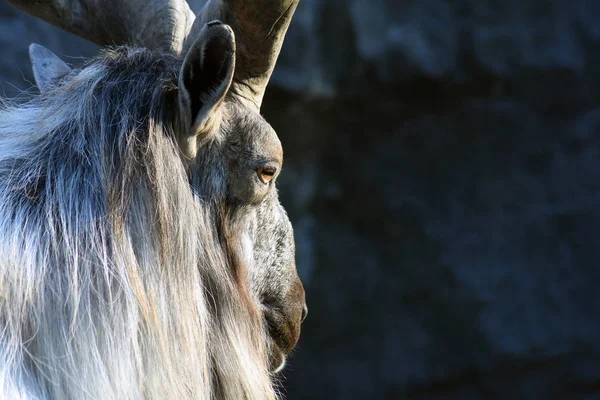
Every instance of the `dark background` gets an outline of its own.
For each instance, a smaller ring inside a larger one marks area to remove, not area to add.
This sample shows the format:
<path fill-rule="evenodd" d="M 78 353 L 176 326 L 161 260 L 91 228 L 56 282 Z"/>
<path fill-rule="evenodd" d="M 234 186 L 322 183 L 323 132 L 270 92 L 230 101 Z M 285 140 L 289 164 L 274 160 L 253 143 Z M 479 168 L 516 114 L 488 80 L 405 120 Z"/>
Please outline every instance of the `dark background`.
<path fill-rule="evenodd" d="M 288 399 L 600 399 L 600 225 L 600 0 L 301 0 L 262 110 L 282 138 L 287 161 L 278 187 L 296 230 L 298 268 L 306 287 L 309 310 L 299 347 L 284 376 Z M 28 43 L 39 42 L 75 65 L 98 48 L 25 15 L 2 3 L 0 7 L 0 91 L 11 98 L 32 84 L 27 52 Z"/>

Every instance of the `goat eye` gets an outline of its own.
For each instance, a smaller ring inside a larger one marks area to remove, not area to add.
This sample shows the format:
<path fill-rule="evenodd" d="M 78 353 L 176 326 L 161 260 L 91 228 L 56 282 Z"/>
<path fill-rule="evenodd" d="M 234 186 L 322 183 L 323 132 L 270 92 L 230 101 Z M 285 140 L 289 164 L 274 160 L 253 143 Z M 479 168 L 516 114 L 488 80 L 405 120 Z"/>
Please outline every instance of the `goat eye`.
<path fill-rule="evenodd" d="M 259 178 L 263 183 L 267 184 L 273 179 L 276 172 L 276 169 L 272 167 L 263 167 L 265 168 L 261 168 L 257 169 L 257 173 Z"/>

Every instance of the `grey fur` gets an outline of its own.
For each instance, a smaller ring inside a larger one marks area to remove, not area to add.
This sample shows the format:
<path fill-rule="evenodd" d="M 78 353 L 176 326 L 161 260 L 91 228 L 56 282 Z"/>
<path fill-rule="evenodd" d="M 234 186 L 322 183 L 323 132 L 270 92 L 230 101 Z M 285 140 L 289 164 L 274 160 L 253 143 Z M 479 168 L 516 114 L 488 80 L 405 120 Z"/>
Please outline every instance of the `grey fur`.
<path fill-rule="evenodd" d="M 257 112 L 228 96 L 214 112 L 220 122 L 199 136 L 194 158 L 182 157 L 177 140 L 193 129 L 183 121 L 178 99 L 181 58 L 137 48 L 122 47 L 108 50 L 84 68 L 66 75 L 60 84 L 27 103 L 0 108 L 0 399 L 276 399 L 272 372 L 278 369 L 297 341 L 304 307 L 304 291 L 295 270 L 292 227 L 276 196 L 275 179 L 265 186 L 257 177 L 256 168 L 268 161 L 281 169 L 281 149 L 276 134 Z"/>

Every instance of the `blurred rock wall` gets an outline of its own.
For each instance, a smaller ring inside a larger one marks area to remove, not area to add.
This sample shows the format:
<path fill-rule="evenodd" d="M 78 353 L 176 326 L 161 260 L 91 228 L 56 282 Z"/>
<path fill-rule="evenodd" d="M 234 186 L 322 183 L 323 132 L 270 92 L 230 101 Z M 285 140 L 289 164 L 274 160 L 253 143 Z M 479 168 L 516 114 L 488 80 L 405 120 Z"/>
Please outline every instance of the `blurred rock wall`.
<path fill-rule="evenodd" d="M 279 133 L 286 152 L 286 164 L 278 186 L 296 230 L 299 271 L 307 289 L 309 312 L 298 350 L 284 375 L 288 399 L 600 399 L 600 240 L 600 2 L 593 0 L 301 0 L 262 111 Z M 0 3 L 0 87 L 7 96 L 31 86 L 26 45 L 35 41 L 69 57 L 92 56 L 97 48 L 19 13 Z"/>

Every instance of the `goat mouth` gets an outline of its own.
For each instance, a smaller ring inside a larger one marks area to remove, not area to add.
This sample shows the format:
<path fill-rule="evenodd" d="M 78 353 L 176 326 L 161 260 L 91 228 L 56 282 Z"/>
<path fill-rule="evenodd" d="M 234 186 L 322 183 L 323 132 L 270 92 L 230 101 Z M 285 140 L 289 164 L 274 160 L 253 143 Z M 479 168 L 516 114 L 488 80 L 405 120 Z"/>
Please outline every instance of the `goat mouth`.
<path fill-rule="evenodd" d="M 271 370 L 274 374 L 280 372 L 285 366 L 287 355 L 289 355 L 295 346 L 298 338 L 293 333 L 294 331 L 293 326 L 287 319 L 283 313 L 276 308 L 267 305 L 263 307 L 263 313 L 271 341 L 269 348 L 269 358 Z"/>
<path fill-rule="evenodd" d="M 277 348 L 271 348 L 271 354 L 269 355 L 270 369 L 273 374 L 277 374 L 283 370 L 286 364 L 287 356 Z"/>

